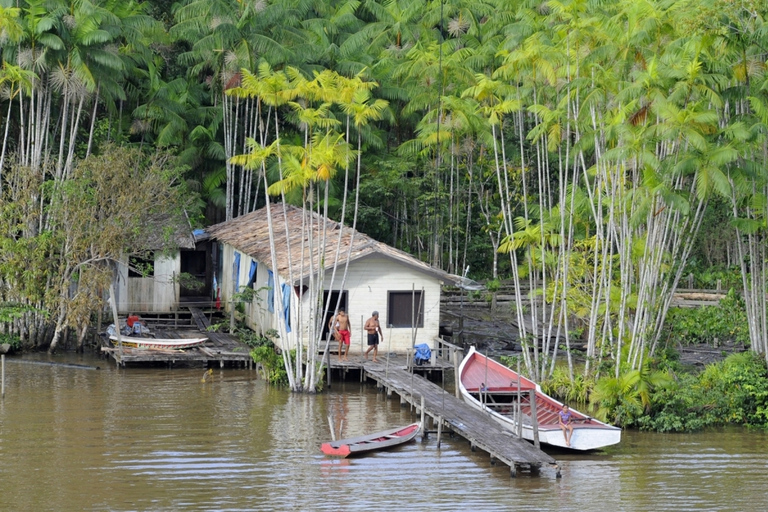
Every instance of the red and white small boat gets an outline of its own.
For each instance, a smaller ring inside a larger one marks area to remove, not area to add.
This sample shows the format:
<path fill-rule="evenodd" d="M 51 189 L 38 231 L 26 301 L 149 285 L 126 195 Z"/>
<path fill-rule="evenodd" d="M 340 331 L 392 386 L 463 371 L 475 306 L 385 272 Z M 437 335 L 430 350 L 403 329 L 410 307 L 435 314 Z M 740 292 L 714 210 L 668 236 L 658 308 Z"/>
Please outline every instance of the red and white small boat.
<path fill-rule="evenodd" d="M 389 430 L 363 436 L 322 443 L 321 449 L 324 454 L 331 456 L 347 457 L 373 451 L 391 448 L 410 441 L 415 438 L 421 429 L 421 423 L 419 422 L 404 427 L 400 427 Z"/>
<path fill-rule="evenodd" d="M 570 446 L 566 446 L 564 434 L 559 425 L 559 414 L 562 409 L 563 404 L 542 392 L 540 386 L 531 380 L 518 376 L 517 372 L 477 352 L 473 345 L 459 367 L 459 385 L 462 398 L 467 403 L 478 409 L 486 412 L 499 423 L 517 434 L 518 426 L 516 415 L 518 400 L 522 418 L 522 437 L 530 441 L 534 438 L 531 415 L 530 391 L 535 390 L 536 419 L 538 424 L 539 440 L 543 444 L 576 450 L 593 450 L 620 443 L 621 429 L 599 421 L 571 408 L 573 431 Z"/>
<path fill-rule="evenodd" d="M 202 345 L 209 338 L 184 338 L 168 339 L 148 338 L 128 336 L 121 336 L 121 341 L 123 346 L 131 348 L 153 349 L 166 350 L 175 350 L 192 348 Z M 118 339 L 116 335 L 110 335 L 110 340 L 117 345 Z"/>

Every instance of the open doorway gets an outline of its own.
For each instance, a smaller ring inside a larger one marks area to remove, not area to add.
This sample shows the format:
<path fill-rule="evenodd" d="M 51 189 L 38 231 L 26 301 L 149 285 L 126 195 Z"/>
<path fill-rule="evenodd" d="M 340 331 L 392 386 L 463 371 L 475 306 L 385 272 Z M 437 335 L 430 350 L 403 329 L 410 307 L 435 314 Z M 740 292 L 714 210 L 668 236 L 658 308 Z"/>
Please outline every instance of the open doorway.
<path fill-rule="evenodd" d="M 323 298 L 323 310 L 325 313 L 323 324 L 323 334 L 322 339 L 327 340 L 329 336 L 329 323 L 331 319 L 335 314 L 338 305 L 338 309 L 343 309 L 348 312 L 347 305 L 347 291 L 324 291 Z"/>
<path fill-rule="evenodd" d="M 200 250 L 180 250 L 180 271 L 188 276 L 189 282 L 183 281 L 180 287 L 180 297 L 210 297 L 210 281 L 208 277 L 209 273 L 209 263 L 208 253 L 206 249 Z"/>

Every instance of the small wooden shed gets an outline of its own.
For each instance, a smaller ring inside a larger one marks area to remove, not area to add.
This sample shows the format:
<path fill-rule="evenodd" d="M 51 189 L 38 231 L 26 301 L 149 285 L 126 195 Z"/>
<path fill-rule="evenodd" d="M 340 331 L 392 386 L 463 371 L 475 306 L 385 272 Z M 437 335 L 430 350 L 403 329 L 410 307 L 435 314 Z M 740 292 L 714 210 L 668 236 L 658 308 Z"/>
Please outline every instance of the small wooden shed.
<path fill-rule="evenodd" d="M 460 278 L 433 267 L 404 252 L 377 241 L 362 233 L 309 211 L 289 205 L 274 204 L 254 212 L 208 228 L 207 233 L 220 243 L 217 279 L 223 305 L 228 308 L 234 292 L 245 286 L 256 290 L 257 299 L 245 307 L 245 322 L 260 334 L 278 329 L 277 314 L 286 314 L 290 347 L 299 339 L 306 344 L 309 328 L 305 323 L 299 328 L 296 318 L 320 320 L 319 305 L 310 304 L 310 295 L 305 291 L 322 275 L 322 319 L 323 338 L 327 338 L 327 324 L 337 305 L 346 310 L 351 320 L 353 353 L 367 345 L 363 324 L 376 310 L 386 339 L 381 349 L 402 353 L 416 344 L 427 343 L 432 349 L 439 334 L 441 286 L 447 282 L 455 282 Z M 269 219 L 272 223 L 274 255 L 271 250 Z M 282 296 L 282 304 L 277 303 L 277 295 Z"/>
<path fill-rule="evenodd" d="M 179 276 L 190 254 L 206 259 L 206 250 L 196 251 L 196 242 L 188 222 L 184 219 L 173 221 L 169 218 L 164 217 L 155 221 L 157 228 L 145 245 L 154 250 L 147 259 L 128 254 L 124 255 L 118 264 L 114 282 L 118 311 L 122 314 L 130 312 L 169 312 L 178 310 L 182 290 Z"/>

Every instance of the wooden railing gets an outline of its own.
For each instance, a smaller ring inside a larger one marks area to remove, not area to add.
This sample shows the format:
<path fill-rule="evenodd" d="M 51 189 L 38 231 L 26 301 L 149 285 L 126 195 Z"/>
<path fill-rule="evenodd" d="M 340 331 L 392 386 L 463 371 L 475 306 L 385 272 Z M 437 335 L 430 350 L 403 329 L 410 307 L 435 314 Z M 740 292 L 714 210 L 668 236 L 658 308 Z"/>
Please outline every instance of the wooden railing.
<path fill-rule="evenodd" d="M 464 356 L 463 348 L 442 339 L 438 337 L 439 338 L 435 338 L 435 348 L 433 352 L 433 356 L 434 360 L 439 360 L 453 364 L 456 366 L 460 363 Z"/>

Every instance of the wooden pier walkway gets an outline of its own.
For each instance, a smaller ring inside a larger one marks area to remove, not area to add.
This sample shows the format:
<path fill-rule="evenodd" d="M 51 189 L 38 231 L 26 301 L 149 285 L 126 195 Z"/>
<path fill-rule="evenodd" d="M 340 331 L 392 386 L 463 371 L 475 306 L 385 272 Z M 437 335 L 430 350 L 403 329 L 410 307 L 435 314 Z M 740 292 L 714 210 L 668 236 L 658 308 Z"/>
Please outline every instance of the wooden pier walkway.
<path fill-rule="evenodd" d="M 388 397 L 393 393 L 399 394 L 401 403 L 409 403 L 421 412 L 423 398 L 425 416 L 432 419 L 435 428 L 461 436 L 468 440 L 473 449 L 479 449 L 488 453 L 492 464 L 499 462 L 509 465 L 511 475 L 516 476 L 522 470 L 528 470 L 535 475 L 544 464 L 554 469 L 556 477 L 560 477 L 560 469 L 555 459 L 527 441 L 520 438 L 499 424 L 488 415 L 470 406 L 445 389 L 427 379 L 422 375 L 436 371 L 443 372 L 452 370 L 454 365 L 439 359 L 434 364 L 410 368 L 407 359 L 400 355 L 391 357 L 388 364 L 385 354 L 380 354 L 377 364 L 352 354 L 349 361 L 339 361 L 336 355 L 331 356 L 330 365 L 333 370 L 347 374 L 351 371 L 360 370 L 362 379 L 372 379 L 377 383 L 377 387 L 385 389 Z"/>
<path fill-rule="evenodd" d="M 511 432 L 500 425 L 488 415 L 471 407 L 452 394 L 417 374 L 409 372 L 401 367 L 391 367 L 387 370 L 383 363 L 367 363 L 364 368 L 366 375 L 376 381 L 378 386 L 386 389 L 388 394 L 395 392 L 406 402 L 411 404 L 420 410 L 423 398 L 424 414 L 430 416 L 436 425 L 441 422 L 454 433 L 460 435 L 469 441 L 473 449 L 478 448 L 489 453 L 492 465 L 498 461 L 508 465 L 512 476 L 517 476 L 519 469 L 526 468 L 536 474 L 542 465 L 552 466 L 559 477 L 559 469 L 555 459 L 526 441 L 518 438 Z"/>

